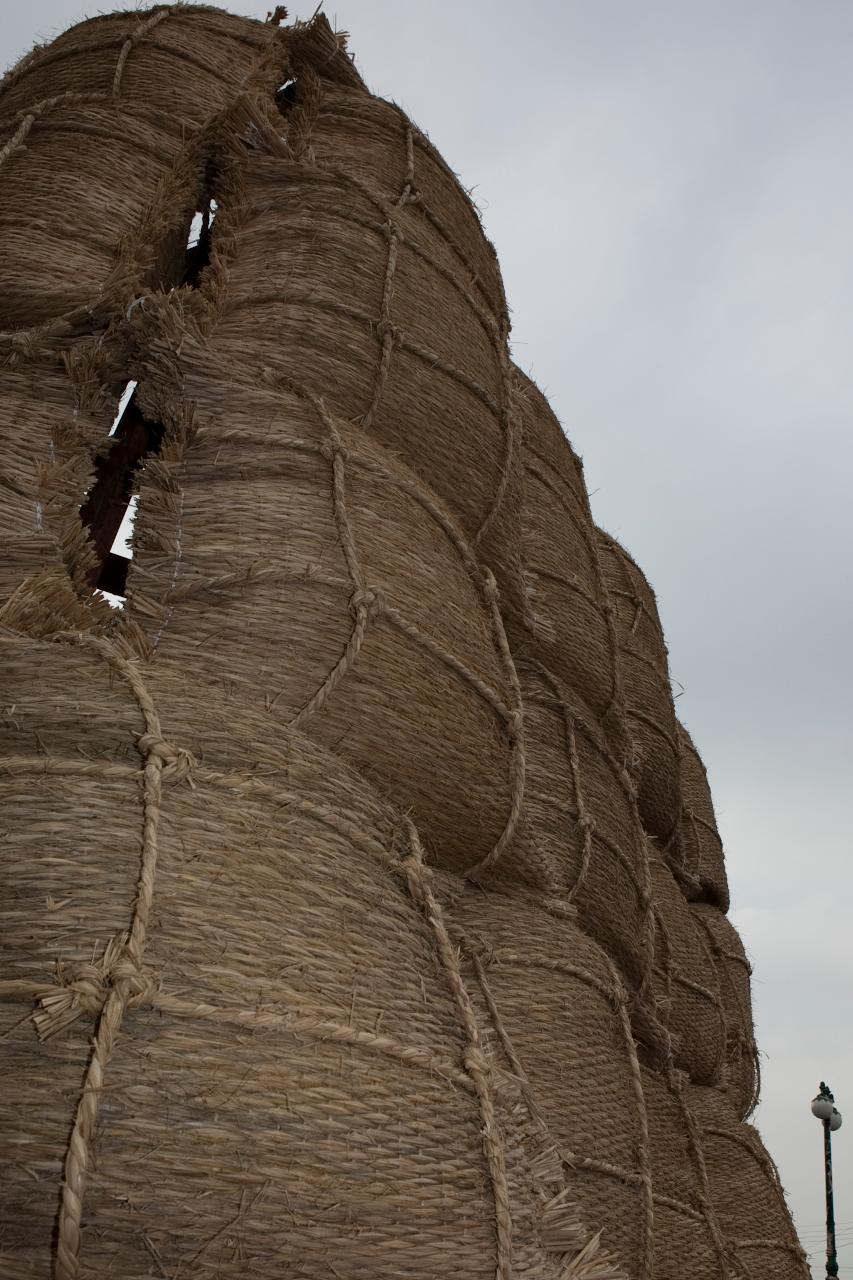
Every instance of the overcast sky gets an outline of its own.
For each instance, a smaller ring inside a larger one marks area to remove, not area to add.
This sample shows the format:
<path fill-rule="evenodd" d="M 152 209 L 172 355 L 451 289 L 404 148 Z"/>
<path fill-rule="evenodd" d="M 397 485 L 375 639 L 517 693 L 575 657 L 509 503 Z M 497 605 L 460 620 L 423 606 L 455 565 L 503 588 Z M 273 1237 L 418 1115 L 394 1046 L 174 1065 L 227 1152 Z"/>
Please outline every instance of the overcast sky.
<path fill-rule="evenodd" d="M 849 815 L 853 729 L 850 495 L 853 464 L 851 349 L 853 345 L 853 4 L 848 0 L 570 0 L 558 2 L 342 0 L 324 7 L 330 19 L 349 32 L 359 68 L 373 90 L 403 104 L 473 191 L 499 255 L 514 319 L 514 358 L 542 384 L 585 463 L 595 517 L 631 549 L 658 591 L 674 676 L 685 689 L 677 704 L 708 764 L 733 887 L 733 914 L 754 961 L 757 1029 L 766 1058 L 759 1125 L 780 1167 L 804 1242 L 820 1262 L 823 1198 L 820 1130 L 807 1105 L 824 1076 L 851 1117 L 835 1144 L 841 1274 L 853 1277 L 853 1032 L 849 986 L 853 965 Z M 68 0 L 4 6 L 0 58 L 4 63 L 98 8 Z M 261 18 L 271 5 L 236 2 L 223 7 Z M 310 17 L 314 0 L 291 14 Z"/>

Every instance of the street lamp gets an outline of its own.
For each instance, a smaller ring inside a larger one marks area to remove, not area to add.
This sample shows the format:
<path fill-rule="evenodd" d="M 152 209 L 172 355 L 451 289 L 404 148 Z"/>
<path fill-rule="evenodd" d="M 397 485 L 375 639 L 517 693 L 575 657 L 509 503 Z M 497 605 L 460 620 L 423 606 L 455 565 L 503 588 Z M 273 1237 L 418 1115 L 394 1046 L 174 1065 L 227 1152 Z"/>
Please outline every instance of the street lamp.
<path fill-rule="evenodd" d="M 812 1113 L 822 1122 L 824 1133 L 824 1142 L 827 1254 L 826 1272 L 827 1280 L 834 1280 L 838 1275 L 838 1267 L 836 1247 L 831 1154 L 831 1133 L 837 1131 L 842 1125 L 842 1116 L 834 1104 L 834 1097 L 825 1082 L 821 1081 L 818 1095 L 812 1100 L 811 1107 Z"/>

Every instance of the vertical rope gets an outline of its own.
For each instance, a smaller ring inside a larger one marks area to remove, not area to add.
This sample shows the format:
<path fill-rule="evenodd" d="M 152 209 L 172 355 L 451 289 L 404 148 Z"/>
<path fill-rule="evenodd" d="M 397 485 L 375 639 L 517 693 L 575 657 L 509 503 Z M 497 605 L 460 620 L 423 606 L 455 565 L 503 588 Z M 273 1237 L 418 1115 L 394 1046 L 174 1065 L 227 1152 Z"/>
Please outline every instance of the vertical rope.
<path fill-rule="evenodd" d="M 626 993 L 614 964 L 608 958 L 607 962 L 612 980 L 612 998 L 618 1014 L 627 1056 L 639 1127 L 639 1140 L 637 1150 L 638 1171 L 643 1203 L 643 1221 L 640 1260 L 640 1271 L 636 1280 L 654 1280 L 654 1193 L 650 1154 L 650 1142 L 647 1112 L 638 1056 L 630 1020 Z"/>
<path fill-rule="evenodd" d="M 120 95 L 122 77 L 129 56 L 135 47 L 151 30 L 170 16 L 173 11 L 172 7 L 160 11 L 138 25 L 135 31 L 124 41 L 117 60 L 112 87 L 112 94 L 115 99 Z"/>
<path fill-rule="evenodd" d="M 304 389 L 299 391 L 314 408 L 329 436 L 322 451 L 331 464 L 333 514 L 342 551 L 353 588 L 349 606 L 353 615 L 353 625 L 344 653 L 318 689 L 290 722 L 290 727 L 299 729 L 322 707 L 350 670 L 362 649 L 370 622 L 384 612 L 385 602 L 380 593 L 368 589 L 347 507 L 346 494 L 346 450 L 337 427 L 321 398 Z"/>
<path fill-rule="evenodd" d="M 400 228 L 392 217 L 383 224 L 382 230 L 389 242 L 379 320 L 376 330 L 381 346 L 380 355 L 370 404 L 362 419 L 362 427 L 368 431 L 373 424 L 389 376 L 393 351 L 397 341 L 397 333 L 393 323 L 392 308 L 395 275 L 400 241 L 402 237 Z M 414 162 L 414 142 L 412 124 L 403 116 L 401 120 L 404 129 L 405 165 L 403 180 L 400 193 L 395 202 L 395 209 L 402 209 L 410 202 L 415 183 Z"/>
<path fill-rule="evenodd" d="M 158 712 L 135 666 L 125 658 L 106 639 L 85 635 L 76 638 L 76 643 L 95 649 L 125 680 L 137 699 L 151 744 L 139 743 L 144 754 L 142 854 L 131 927 L 122 956 L 112 968 L 113 982 L 99 1020 L 73 1123 L 66 1154 L 57 1229 L 55 1280 L 76 1280 L 79 1275 L 82 1213 L 93 1139 L 95 1134 L 104 1079 L 128 1003 L 144 986 L 142 963 L 152 907 L 157 862 L 163 759 L 153 743 L 162 738 Z"/>
<path fill-rule="evenodd" d="M 732 1265 L 744 1280 L 750 1280 L 751 1273 L 738 1256 L 727 1246 L 714 1209 L 700 1135 L 685 1095 L 684 1081 L 671 1067 L 666 1078 L 671 1093 L 676 1097 L 679 1106 L 691 1156 L 699 1183 L 699 1198 L 704 1221 L 717 1255 L 720 1280 L 729 1280 Z"/>
<path fill-rule="evenodd" d="M 508 710 L 504 717 L 511 744 L 510 810 L 501 836 L 486 857 L 465 872 L 466 877 L 475 880 L 486 871 L 495 866 L 514 840 L 522 814 L 526 775 L 526 755 L 523 732 L 524 722 L 521 688 L 500 612 L 496 581 L 490 570 L 486 569 L 483 575 L 482 588 L 491 616 L 493 631 L 499 652 L 512 693 L 514 705 Z"/>
<path fill-rule="evenodd" d="M 439 956 L 456 1003 L 467 1041 L 463 1064 L 475 1087 L 483 1120 L 483 1141 L 494 1195 L 497 1254 L 495 1280 L 512 1280 L 513 1228 L 505 1161 L 504 1143 L 495 1108 L 493 1070 L 483 1050 L 473 1006 L 462 975 L 458 954 L 451 941 L 441 909 L 430 887 L 430 873 L 424 862 L 419 837 L 413 824 L 407 819 L 405 823 L 411 849 L 400 864 L 411 896 L 421 909 L 433 931 Z"/>

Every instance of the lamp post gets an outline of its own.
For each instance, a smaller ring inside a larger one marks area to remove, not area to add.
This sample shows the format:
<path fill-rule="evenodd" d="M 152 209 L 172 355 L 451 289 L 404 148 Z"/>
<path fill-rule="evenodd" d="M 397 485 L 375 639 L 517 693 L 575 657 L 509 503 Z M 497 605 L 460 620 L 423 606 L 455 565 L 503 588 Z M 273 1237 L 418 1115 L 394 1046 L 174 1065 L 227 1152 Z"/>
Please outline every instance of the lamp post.
<path fill-rule="evenodd" d="M 831 1133 L 841 1128 L 842 1120 L 841 1114 L 834 1105 L 834 1097 L 825 1082 L 821 1081 L 818 1095 L 812 1100 L 811 1107 L 812 1113 L 822 1122 L 824 1133 L 824 1153 L 825 1175 L 827 1256 L 826 1269 L 827 1280 L 834 1280 L 838 1275 L 838 1267 L 836 1247 L 831 1154 Z"/>

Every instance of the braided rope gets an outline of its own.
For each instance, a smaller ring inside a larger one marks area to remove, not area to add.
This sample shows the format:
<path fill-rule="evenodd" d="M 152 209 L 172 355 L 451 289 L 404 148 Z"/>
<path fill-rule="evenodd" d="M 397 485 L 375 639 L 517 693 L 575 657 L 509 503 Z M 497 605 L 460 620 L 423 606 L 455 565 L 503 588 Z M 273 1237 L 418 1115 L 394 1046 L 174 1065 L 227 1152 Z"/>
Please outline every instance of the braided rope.
<path fill-rule="evenodd" d="M 464 981 L 457 952 L 451 941 L 441 908 L 430 886 L 430 873 L 424 862 L 419 838 L 413 825 L 408 819 L 406 825 L 411 849 L 400 865 L 413 900 L 419 905 L 435 936 L 439 957 L 456 1003 L 468 1043 L 464 1057 L 464 1065 L 475 1086 L 482 1113 L 484 1148 L 489 1167 L 495 1206 L 497 1253 L 496 1280 L 511 1280 L 513 1273 L 513 1227 L 505 1162 L 504 1141 L 495 1110 L 495 1090 L 492 1067 L 483 1049 L 472 1002 Z"/>

